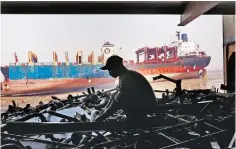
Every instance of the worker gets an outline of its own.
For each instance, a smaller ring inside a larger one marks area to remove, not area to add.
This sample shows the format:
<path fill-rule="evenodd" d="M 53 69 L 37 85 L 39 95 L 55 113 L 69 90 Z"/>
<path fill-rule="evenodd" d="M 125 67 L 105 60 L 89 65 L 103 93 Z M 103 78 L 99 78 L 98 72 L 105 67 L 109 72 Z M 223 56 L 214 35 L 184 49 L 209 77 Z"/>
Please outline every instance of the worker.
<path fill-rule="evenodd" d="M 122 109 L 124 112 L 126 116 L 126 118 L 125 122 L 127 122 L 130 124 L 141 124 L 141 123 L 146 121 L 147 120 L 147 116 L 156 113 L 157 109 L 157 103 L 155 95 L 153 90 L 151 86 L 144 76 L 137 72 L 132 70 L 127 69 L 123 64 L 123 59 L 117 55 L 113 55 L 107 59 L 106 65 L 101 68 L 103 70 L 108 70 L 109 74 L 113 77 L 115 78 L 119 77 L 119 83 L 116 94 L 108 107 L 103 111 L 102 111 L 100 115 L 93 120 L 98 121 L 102 121 L 112 115 L 118 110 Z"/>
<path fill-rule="evenodd" d="M 96 111 L 98 110 L 92 112 L 91 117 L 92 117 L 90 121 L 103 121 L 107 118 L 113 115 L 117 110 L 123 110 L 125 116 L 121 118 L 120 122 L 121 121 L 133 127 L 137 126 L 137 127 L 146 125 L 144 124 L 149 124 L 148 119 L 148 115 L 151 115 L 157 112 L 157 103 L 155 95 L 153 90 L 151 86 L 144 76 L 135 71 L 127 69 L 123 64 L 123 60 L 120 56 L 113 55 L 107 59 L 106 65 L 101 68 L 103 70 L 108 70 L 110 75 L 115 78 L 119 78 L 119 84 L 117 88 L 116 94 L 112 96 L 112 97 L 102 112 Z M 90 138 L 91 137 L 85 134 L 79 144 L 79 147 L 85 147 L 86 141 L 87 143 Z M 93 115 L 99 115 L 96 117 Z"/>

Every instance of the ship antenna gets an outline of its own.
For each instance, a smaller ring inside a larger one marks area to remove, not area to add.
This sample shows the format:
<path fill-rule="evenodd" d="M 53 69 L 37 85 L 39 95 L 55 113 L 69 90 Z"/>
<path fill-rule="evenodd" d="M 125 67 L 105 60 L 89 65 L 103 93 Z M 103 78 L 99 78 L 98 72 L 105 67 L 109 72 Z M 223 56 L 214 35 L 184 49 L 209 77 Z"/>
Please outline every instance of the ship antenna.
<path fill-rule="evenodd" d="M 122 47 L 120 47 L 119 52 L 120 55 L 124 54 L 123 53 Z"/>
<path fill-rule="evenodd" d="M 176 35 L 178 38 L 179 41 L 180 39 L 180 31 L 176 31 Z"/>

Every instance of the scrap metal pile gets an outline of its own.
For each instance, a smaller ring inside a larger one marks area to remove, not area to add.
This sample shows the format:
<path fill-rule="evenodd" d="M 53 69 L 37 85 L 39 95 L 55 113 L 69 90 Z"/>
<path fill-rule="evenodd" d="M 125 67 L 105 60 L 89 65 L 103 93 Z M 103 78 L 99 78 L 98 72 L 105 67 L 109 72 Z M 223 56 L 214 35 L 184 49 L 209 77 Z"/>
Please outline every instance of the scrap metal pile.
<path fill-rule="evenodd" d="M 31 107 L 30 104 L 23 108 L 18 107 L 14 101 L 12 106 L 11 104 L 6 112 L 1 114 L 1 149 L 51 149 L 55 148 L 60 149 L 154 149 L 160 148 L 161 149 L 185 148 L 194 149 L 206 149 L 210 148 L 221 149 L 232 148 L 235 144 L 233 137 L 235 130 L 235 93 L 230 94 L 220 93 L 215 88 L 203 90 L 181 90 L 181 80 L 176 81 L 161 75 L 152 79 L 158 79 L 163 78 L 176 84 L 176 89 L 173 91 L 165 91 L 153 90 L 156 92 L 163 92 L 162 98 L 157 98 L 158 102 L 158 110 L 156 115 L 150 115 L 148 120 L 145 125 L 138 128 L 124 124 L 121 120 L 124 115 L 122 110 L 118 111 L 104 122 L 91 122 L 92 116 L 98 112 L 103 110 L 113 97 L 116 88 L 105 92 L 101 91 L 96 92 L 94 88 L 88 88 L 87 92 L 82 95 L 76 96 L 69 95 L 67 99 L 63 100 L 56 97 L 52 96 L 52 100 L 45 104 L 41 102 L 35 107 Z"/>

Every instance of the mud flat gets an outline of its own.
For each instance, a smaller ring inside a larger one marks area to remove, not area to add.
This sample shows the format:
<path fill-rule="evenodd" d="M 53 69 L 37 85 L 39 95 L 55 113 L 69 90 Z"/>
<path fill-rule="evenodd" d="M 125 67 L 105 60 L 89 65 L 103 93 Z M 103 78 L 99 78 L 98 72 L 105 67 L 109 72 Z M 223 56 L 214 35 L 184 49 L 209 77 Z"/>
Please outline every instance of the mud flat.
<path fill-rule="evenodd" d="M 27 106 L 25 105 L 27 104 L 31 104 L 32 106 L 36 106 L 41 101 L 46 103 L 51 100 L 52 100 L 51 96 L 56 96 L 62 99 L 66 99 L 69 94 L 73 95 L 74 96 L 78 95 L 82 95 L 82 92 L 88 92 L 86 91 L 88 87 L 95 87 L 95 91 L 100 90 L 100 91 L 104 89 L 104 91 L 108 90 L 109 89 L 117 87 L 114 81 L 115 80 L 99 80 L 98 82 L 79 84 L 81 85 L 76 84 L 76 82 L 69 82 L 69 85 L 67 84 L 63 84 L 62 83 L 63 87 L 54 89 L 53 91 L 51 87 L 48 92 L 48 90 L 46 90 L 43 93 L 41 89 L 40 92 L 35 92 L 35 96 L 34 93 L 32 91 L 29 93 L 25 92 L 22 94 L 15 94 L 17 93 L 11 94 L 3 94 L 1 97 L 0 103 L 1 105 L 0 109 L 2 112 L 6 110 L 4 109 L 7 109 L 9 104 L 12 104 L 12 100 L 16 100 L 14 101 L 21 107 Z M 74 83 L 75 85 L 72 84 Z"/>
<path fill-rule="evenodd" d="M 42 80 L 28 80 L 27 84 L 26 81 L 27 80 L 19 80 L 15 81 L 15 80 L 10 81 L 10 90 L 8 91 L 3 91 L 1 95 L 2 96 L 12 95 L 19 94 L 30 94 L 42 92 L 50 92 L 54 93 L 58 91 L 66 90 L 68 93 L 71 89 L 76 88 L 81 88 L 92 85 L 104 84 L 114 82 L 114 79 L 102 78 L 92 78 L 90 82 L 88 79 L 62 79 Z"/>

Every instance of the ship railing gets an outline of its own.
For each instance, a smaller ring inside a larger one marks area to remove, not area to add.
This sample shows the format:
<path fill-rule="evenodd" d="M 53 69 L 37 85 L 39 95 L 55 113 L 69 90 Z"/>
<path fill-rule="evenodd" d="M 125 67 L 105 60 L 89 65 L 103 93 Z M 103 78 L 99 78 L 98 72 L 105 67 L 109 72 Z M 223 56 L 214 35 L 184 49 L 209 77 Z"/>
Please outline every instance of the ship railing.
<path fill-rule="evenodd" d="M 82 65 L 91 65 L 91 62 L 83 62 Z"/>
<path fill-rule="evenodd" d="M 9 66 L 20 66 L 27 65 L 27 63 L 10 63 Z"/>
<path fill-rule="evenodd" d="M 9 66 L 16 66 L 18 64 L 16 63 L 9 63 Z"/>
<path fill-rule="evenodd" d="M 51 62 L 44 62 L 42 63 L 35 63 L 35 65 L 40 66 L 48 66 L 49 65 L 50 66 L 54 64 Z"/>

